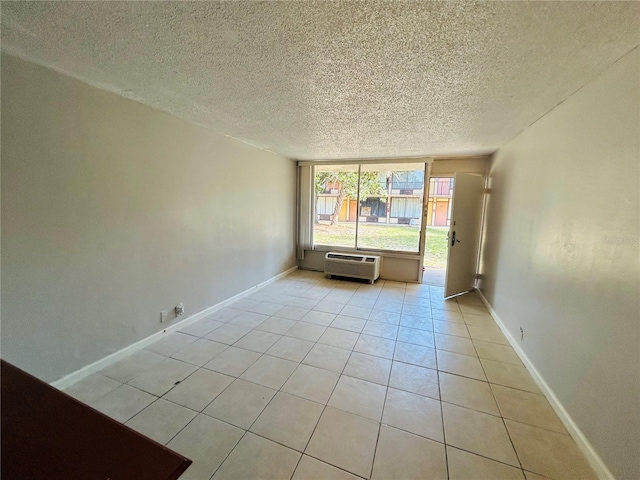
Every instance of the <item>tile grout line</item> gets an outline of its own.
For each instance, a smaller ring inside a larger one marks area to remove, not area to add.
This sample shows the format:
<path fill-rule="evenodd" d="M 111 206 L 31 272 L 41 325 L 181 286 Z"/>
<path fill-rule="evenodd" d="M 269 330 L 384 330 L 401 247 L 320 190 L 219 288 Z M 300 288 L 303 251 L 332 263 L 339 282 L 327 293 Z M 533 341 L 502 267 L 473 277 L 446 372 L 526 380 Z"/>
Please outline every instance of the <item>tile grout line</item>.
<path fill-rule="evenodd" d="M 249 432 L 250 431 L 246 430 L 244 432 L 225 457 L 215 469 L 209 478 L 209 480 L 210 480 L 214 477 L 217 472 L 223 465 L 229 457 L 231 454 Z"/>
<path fill-rule="evenodd" d="M 440 381 L 440 372 L 438 362 L 437 350 L 435 347 L 435 333 L 434 335 L 434 351 L 436 366 L 436 373 L 438 384 L 438 388 L 439 402 L 441 415 L 442 427 L 443 441 L 445 457 L 445 464 L 447 479 L 451 478 L 450 477 L 449 464 L 447 446 L 446 433 L 444 417 L 444 413 L 442 395 Z"/>
<path fill-rule="evenodd" d="M 239 428 L 245 431 L 244 432 L 244 433 L 225 457 L 220 464 L 214 471 L 210 478 L 214 476 L 217 471 L 222 465 L 233 451 L 234 451 L 236 447 L 240 442 L 246 435 L 249 430 L 253 425 L 262 412 L 264 411 L 271 402 L 275 396 L 280 390 L 277 390 L 276 393 L 268 403 L 262 410 L 256 419 L 249 427 L 249 428 L 245 430 L 240 427 L 237 426 L 214 417 L 212 417 L 203 412 L 210 405 L 232 385 L 235 381 L 236 380 L 240 378 L 240 376 L 238 376 L 231 382 L 217 395 L 204 407 L 202 411 L 198 412 L 189 408 L 190 407 L 185 407 L 181 405 L 179 405 L 183 407 L 196 412 L 196 416 L 190 421 L 181 429 L 167 442 L 164 444 L 166 445 L 169 443 L 192 422 L 196 419 L 199 414 L 202 414 L 217 421 L 220 421 L 224 423 L 232 426 L 235 428 Z M 260 357 L 258 357 L 252 364 L 245 369 L 245 371 L 249 369 L 254 363 L 258 361 Z M 231 345 L 228 345 L 228 348 L 232 346 L 244 337 L 246 335 L 243 335 L 243 336 Z M 178 385 L 174 385 L 171 389 L 163 394 L 164 395 L 173 389 L 173 388 Z M 184 379 L 185 380 L 195 373 L 194 371 L 193 373 Z M 220 372 L 215 372 L 224 375 L 229 376 L 231 375 L 227 375 Z M 263 352 L 262 354 L 261 352 L 261 356 L 267 353 Z M 159 396 L 156 400 L 160 398 L 164 398 Z M 204 368 L 204 366 L 202 366 L 198 368 Z M 165 399 L 165 401 L 171 401 Z M 290 377 L 287 377 L 287 381 L 288 379 Z M 255 384 L 254 382 L 250 382 L 250 383 L 254 383 Z M 260 385 L 261 384 L 257 384 L 255 385 Z M 199 338 L 203 338 L 205 337 L 201 337 Z M 237 347 L 235 348 L 239 348 L 241 347 Z M 256 352 L 254 353 L 258 353 L 260 352 Z M 155 403 L 155 402 L 156 401 L 152 402 Z M 252 331 L 254 330 L 253 328 Z M 286 384 L 286 379 L 285 382 Z M 173 403 L 175 402 L 170 402 Z M 178 405 L 180 404 L 175 404 Z"/>
<path fill-rule="evenodd" d="M 213 473 L 210 479 L 214 477 L 217 472 L 222 466 L 237 446 L 242 440 L 249 432 L 262 438 L 266 438 L 256 434 L 254 432 L 250 432 L 250 430 L 262 414 L 268 407 L 279 392 L 281 392 L 281 389 L 291 376 L 296 371 L 298 367 L 297 366 L 287 377 L 280 387 L 276 390 L 276 392 L 273 396 L 265 406 L 256 417 L 249 427 L 247 428 L 242 436 L 234 446 L 229 452 L 225 458 L 216 469 Z M 291 476 L 293 476 L 302 457 L 304 453 L 302 452 L 299 459 L 298 458 L 298 462 L 292 472 Z M 266 352 L 264 352 L 256 360 L 252 365 L 256 363 L 262 356 L 266 355 Z M 265 439 L 271 441 L 272 441 L 281 445 L 280 443 L 270 439 Z M 294 451 L 296 451 L 295 449 L 291 449 L 291 448 L 284 445 L 283 444 L 284 447 L 289 448 Z M 246 372 L 250 367 L 250 366 L 244 371 Z M 298 362 L 298 366 L 302 363 Z M 214 401 L 212 400 L 211 404 Z M 273 358 L 277 358 L 279 357 L 275 357 Z M 284 336 L 283 334 L 281 337 Z M 239 377 L 236 378 L 240 378 L 240 375 Z M 292 338 L 294 337 L 289 337 Z M 249 380 L 244 380 L 247 381 Z M 250 382 L 253 383 L 255 382 Z M 271 387 L 266 387 L 269 388 Z M 287 392 L 282 392 L 285 393 Z M 206 406 L 205 409 L 207 408 Z M 315 427 L 314 430 L 315 432 Z M 306 445 L 305 448 L 306 450 Z"/>
<path fill-rule="evenodd" d="M 373 473 L 379 440 L 382 428 L 382 421 L 384 416 L 384 412 L 386 405 L 386 401 L 389 389 L 389 385 L 392 372 L 396 346 L 397 346 L 397 336 L 394 345 L 394 349 L 391 361 L 391 366 L 385 389 L 385 397 L 383 401 L 382 410 L 378 427 L 378 433 L 376 439 L 376 441 L 369 478 L 373 477 Z M 402 308 L 400 314 L 400 322 L 402 317 L 402 310 L 404 310 L 404 298 L 403 296 Z M 398 333 L 399 331 L 399 325 L 398 327 Z"/>
<path fill-rule="evenodd" d="M 501 418 L 502 422 L 504 426 L 513 449 L 517 459 L 520 466 L 519 470 L 520 470 L 525 478 L 524 470 L 521 463 L 518 455 L 512 440 L 505 423 L 504 424 L 504 419 L 501 412 L 494 394 L 487 377 L 487 382 L 486 382 L 489 386 L 492 396 L 500 414 L 499 416 L 493 415 L 492 416 Z M 479 454 L 475 452 L 451 445 L 452 448 L 456 448 L 469 453 L 475 455 L 509 466 L 513 468 L 517 468 L 510 464 Z M 488 412 L 482 412 L 482 411 L 459 405 L 460 407 L 486 414 Z M 478 353 L 475 344 L 472 340 L 473 347 L 476 352 L 476 356 Z M 485 377 L 487 376 L 481 361 L 480 364 L 483 370 Z M 445 433 L 445 452 L 447 444 L 446 441 L 446 430 Z M 444 426 L 444 417 L 443 419 L 443 428 Z M 447 461 L 447 470 L 448 468 L 448 459 Z M 438 376 L 440 371 L 438 369 Z M 480 358 L 478 355 L 478 359 Z M 441 400 L 441 404 L 443 403 Z M 450 402 L 443 402 L 448 403 Z M 464 320 L 464 314 L 463 317 Z M 457 300 L 456 301 L 458 304 Z M 466 325 L 466 320 L 465 323 Z M 466 378 L 468 377 L 463 377 Z M 452 404 L 455 405 L 457 404 Z"/>
<path fill-rule="evenodd" d="M 443 401 L 442 401 L 441 392 L 440 395 L 441 413 L 443 420 L 443 435 L 445 435 L 445 442 L 444 440 L 445 448 L 445 456 L 446 454 L 446 434 L 444 430 L 444 422 L 442 406 Z M 476 354 L 475 358 L 480 359 L 477 349 L 475 344 L 469 334 L 469 338 L 472 343 L 474 350 Z M 509 437 L 519 462 L 521 471 L 524 476 L 524 471 L 521 464 L 518 456 L 512 441 L 509 434 Z M 436 354 L 436 369 L 438 377 L 438 384 L 439 382 L 440 371 L 437 362 L 438 362 Z M 461 313 L 464 322 L 465 328 L 468 326 L 464 318 L 464 314 Z M 486 379 L 486 373 L 484 370 L 484 365 L 480 362 L 482 369 Z M 513 467 L 512 465 L 503 462 L 497 461 L 500 463 Z M 495 401 L 497 406 L 497 400 L 496 402 L 495 397 L 493 394 L 493 390 L 491 390 Z M 496 460 L 486 457 L 479 455 L 484 458 L 488 458 L 491 460 L 496 461 Z M 500 417 L 503 421 L 504 425 L 504 419 L 501 415 Z M 469 452 L 475 455 L 478 455 L 477 453 Z M 448 458 L 447 460 L 447 472 L 448 470 Z M 461 312 L 461 309 L 458 304 L 459 311 Z M 487 380 L 487 384 L 490 385 L 488 379 Z M 435 348 L 433 349 L 437 351 L 439 349 Z M 440 384 L 439 386 L 439 393 L 440 391 Z M 507 430 L 505 424 L 505 430 L 509 431 Z M 464 338 L 463 336 L 459 338 Z M 456 373 L 452 375 L 457 375 Z M 463 376 L 461 377 L 468 378 Z M 476 409 L 470 409 L 475 410 Z M 468 327 L 467 330 L 468 332 Z M 435 330 L 434 333 L 435 335 Z"/>
<path fill-rule="evenodd" d="M 395 352 L 397 345 L 397 341 L 395 341 L 392 355 L 391 364 L 385 390 L 385 397 L 384 397 L 378 430 L 378 435 L 376 441 L 369 478 L 373 478 L 373 473 L 377 452 L 378 445 L 383 423 L 385 408 L 386 410 L 386 403 L 389 390 L 390 387 L 389 384 L 391 380 L 391 375 L 393 368 L 393 359 L 395 356 Z"/>
<path fill-rule="evenodd" d="M 181 351 L 179 350 L 173 353 L 169 356 L 160 355 L 166 359 L 170 358 L 174 360 L 182 362 L 196 367 L 196 370 L 177 383 L 173 385 L 170 389 L 161 396 L 155 396 L 155 394 L 152 394 L 155 398 L 150 404 L 145 407 L 139 412 L 133 415 L 123 422 L 123 424 L 129 421 L 137 415 L 143 412 L 152 405 L 156 403 L 161 398 L 166 401 L 184 408 L 196 413 L 196 416 L 170 438 L 168 442 L 164 443 L 167 444 L 170 442 L 192 422 L 197 416 L 201 414 L 205 415 L 209 418 L 212 418 L 216 420 L 232 426 L 238 429 L 238 427 L 222 420 L 215 418 L 203 413 L 206 408 L 212 403 L 230 387 L 235 381 L 235 380 L 239 379 L 242 374 L 235 378 L 233 375 L 228 375 L 222 372 L 218 372 L 213 370 L 208 369 L 203 365 L 195 364 L 174 358 L 171 356 Z M 164 398 L 164 394 L 165 395 L 170 392 L 181 383 L 185 381 L 198 371 L 199 369 L 203 369 L 209 371 L 213 371 L 219 374 L 225 375 L 233 378 L 233 380 L 221 391 L 206 405 L 202 411 L 197 411 L 183 405 L 178 404 Z M 310 437 L 309 438 L 293 471 L 292 475 L 295 474 L 296 469 L 297 469 L 302 457 L 305 453 L 304 452 L 308 446 L 311 439 L 317 428 L 320 419 L 326 410 L 331 397 L 335 391 L 341 377 L 345 376 L 349 377 L 349 375 L 345 375 L 344 372 L 348 363 L 352 357 L 355 350 L 355 346 L 360 339 L 361 339 L 363 335 L 369 335 L 372 337 L 388 340 L 392 340 L 384 337 L 378 337 L 377 335 L 373 335 L 362 333 L 367 323 L 371 320 L 369 318 L 375 309 L 366 307 L 361 307 L 357 305 L 351 305 L 361 308 L 366 308 L 370 310 L 368 317 L 365 319 L 360 319 L 365 321 L 362 331 L 352 333 L 358 333 L 358 336 L 354 345 L 349 351 L 349 355 L 341 371 L 338 375 L 338 379 L 331 392 L 328 397 L 327 402 L 323 405 L 323 409 Z M 386 402 L 388 395 L 389 385 L 393 364 L 396 360 L 395 359 L 395 355 L 397 348 L 398 338 L 399 334 L 400 322 L 398 325 L 390 324 L 388 325 L 393 325 L 396 329 L 396 337 L 397 338 L 393 339 L 394 345 L 393 352 L 391 360 L 391 366 L 385 387 L 385 397 L 383 403 L 383 407 L 380 419 L 378 426 L 378 435 L 376 439 L 376 446 L 374 450 L 374 458 L 372 464 L 370 477 L 373 472 L 373 468 L 375 461 L 375 456 L 377 452 L 378 443 L 381 432 L 382 420 L 386 406 Z M 312 349 L 317 345 L 325 345 L 319 343 L 318 340 L 314 341 L 313 345 L 300 361 L 297 361 L 297 365 L 293 372 L 291 372 L 285 381 L 276 392 L 272 398 L 267 404 L 261 411 L 256 418 L 249 427 L 243 434 L 238 441 L 233 447 L 229 453 L 214 472 L 213 476 L 220 467 L 226 460 L 231 453 L 237 446 L 237 445 L 246 435 L 249 430 L 256 423 L 257 419 L 273 400 L 278 393 L 282 391 L 282 388 L 293 374 L 299 367 L 299 366 L 304 364 L 304 360 L 309 354 Z M 436 358 L 436 368 L 435 368 L 438 380 L 439 401 L 441 409 L 441 416 L 443 423 L 443 444 L 445 447 L 445 458 L 447 465 L 447 473 L 448 471 L 448 462 L 446 450 L 446 434 L 444 430 L 444 422 L 442 405 L 443 403 L 441 391 L 440 386 L 440 373 L 437 355 L 437 351 L 443 349 L 438 349 L 434 342 L 433 348 Z M 234 344 L 230 345 L 226 345 L 227 349 L 232 346 L 233 346 L 245 336 L 252 331 L 263 331 L 258 329 L 260 325 L 255 326 L 257 327 L 252 327 L 249 332 L 238 339 Z M 326 296 L 334 289 L 332 289 L 316 302 L 316 305 L 310 309 L 304 308 L 308 313 L 312 311 L 317 311 L 312 309 L 323 301 Z M 185 332 L 181 332 L 177 332 L 194 337 L 197 339 L 204 339 L 208 341 L 216 341 L 209 339 L 205 338 L 206 335 L 200 336 Z M 257 360 L 264 355 L 268 355 L 275 358 L 283 358 L 281 357 L 277 357 L 274 355 L 269 354 L 268 350 L 264 352 L 254 352 L 260 354 Z M 261 324 L 269 319 L 273 318 L 277 315 L 277 311 L 276 313 L 270 315 L 268 314 L 264 314 L 257 312 L 267 317 Z M 476 353 L 475 359 L 476 358 L 480 359 L 475 342 L 473 342 L 473 339 L 469 338 L 471 340 L 474 350 Z M 358 353 L 371 356 L 377 358 L 382 358 L 386 359 L 386 357 L 378 357 L 378 355 L 373 354 L 369 353 L 357 352 Z M 281 445 L 283 444 L 267 438 L 255 433 L 251 432 L 255 435 Z M 473 452 L 469 452 L 472 454 L 477 455 L 484 458 L 488 458 L 499 463 L 504 463 L 499 461 L 483 456 Z M 384 290 L 380 290 L 376 297 L 374 304 L 375 305 L 383 291 Z M 212 318 L 212 319 L 220 322 L 223 324 L 229 324 L 229 321 L 233 320 L 233 318 L 228 321 L 219 320 Z M 405 304 L 403 299 L 402 306 L 403 304 L 400 314 L 401 319 Z M 300 397 L 294 394 L 288 394 L 308 401 L 310 400 L 303 397 Z M 207 335 L 219 328 L 223 326 L 220 325 L 207 333 Z M 464 314 L 462 314 L 465 327 L 469 327 L 464 318 Z M 279 336 L 278 342 L 286 333 L 284 334 L 274 334 Z M 351 294 L 351 298 L 359 291 L 356 289 Z M 484 369 L 484 366 L 481 361 L 480 363 L 486 378 L 486 373 Z M 465 378 L 472 378 L 470 377 L 465 377 L 464 375 L 452 374 L 458 376 Z M 430 333 L 435 336 L 435 330 L 431 329 Z M 295 325 L 302 321 L 300 318 L 299 320 L 295 320 Z M 424 438 L 431 440 L 433 440 L 428 437 L 423 437 L 422 435 L 418 435 L 419 437 Z M 123 385 L 129 385 L 128 382 L 119 382 Z M 335 327 L 331 327 L 343 331 L 350 331 Z M 356 414 L 352 414 L 361 418 L 370 419 L 366 417 L 362 417 Z M 492 389 L 492 395 L 497 405 L 494 393 Z M 515 452 L 515 447 L 510 437 L 511 443 Z M 504 418 L 500 415 L 502 419 L 506 430 L 506 425 L 504 422 Z M 424 330 L 420 328 L 418 330 L 429 332 L 429 330 Z M 325 330 L 332 325 L 327 325 L 329 326 L 324 326 Z M 453 337 L 462 338 L 466 337 L 458 337 L 457 335 L 453 335 Z M 134 377 L 135 378 L 145 372 L 142 372 Z M 334 320 L 340 313 L 334 315 Z M 343 308 L 349 305 L 348 303 L 344 305 L 343 304 Z M 187 349 L 190 346 L 187 346 L 182 349 L 183 350 Z M 251 383 L 255 383 L 248 380 L 243 380 Z M 431 319 L 433 329 L 433 316 Z M 324 368 L 314 367 L 315 368 L 320 368 L 321 370 L 325 370 Z M 341 468 L 336 466 L 340 470 L 346 471 Z M 282 446 L 288 448 L 292 448 L 285 445 Z M 519 470 L 523 471 L 522 465 Z M 421 346 L 420 344 L 412 344 L 414 345 Z M 414 365 L 409 362 L 406 362 L 410 365 Z M 234 347 L 239 348 L 246 350 L 241 347 Z M 149 393 L 144 390 L 140 390 L 144 392 Z M 430 307 L 431 312 L 434 310 Z M 249 310 L 241 310 L 245 311 L 249 312 Z M 386 322 L 378 322 L 382 323 L 386 324 Z M 217 355 L 212 358 L 215 358 L 219 355 Z M 469 355 L 470 358 L 474 356 Z M 251 367 L 249 366 L 245 371 Z M 349 414 L 351 412 L 344 412 Z M 519 458 L 516 451 L 517 458 Z M 293 307 L 296 308 L 302 308 L 300 307 Z M 302 322 L 305 323 L 311 323 L 309 322 Z M 414 327 L 407 327 L 410 328 L 416 328 Z M 295 337 L 288 337 L 291 338 L 297 338 Z M 427 348 L 431 348 L 433 347 L 424 347 Z M 392 290 L 398 290 L 397 288 Z M 358 318 L 357 316 L 352 318 Z M 273 333 L 272 331 L 267 333 Z M 495 341 L 490 343 L 496 343 Z M 506 363 L 505 361 L 500 363 Z M 331 373 L 337 373 L 336 371 Z M 358 378 L 357 376 L 352 378 Z M 119 381 L 115 379 L 111 379 L 117 381 Z M 490 384 L 487 379 L 487 383 Z M 376 381 L 371 383 L 377 383 Z M 469 409 L 475 411 L 475 409 Z M 402 429 L 398 430 L 406 431 Z M 413 432 L 407 432 L 411 434 Z M 284 307 L 289 306 L 288 304 Z M 450 352 L 453 353 L 458 353 L 456 352 Z M 401 363 L 406 363 L 404 362 L 398 362 Z M 308 288 L 313 288 L 312 286 Z M 267 303 L 272 303 L 271 301 Z M 412 303 L 408 305 L 413 305 Z M 453 323 L 458 323 L 457 321 Z M 335 348 L 340 348 L 339 346 Z M 442 351 L 447 351 L 446 349 Z M 415 366 L 420 366 L 419 364 Z M 107 378 L 111 377 L 105 376 Z M 255 385 L 260 385 L 259 383 Z M 132 388 L 137 388 L 136 386 Z M 462 408 L 467 408 L 466 406 Z M 417 435 L 416 433 L 412 435 Z M 504 465 L 509 465 L 508 463 Z M 311 402 L 318 403 L 313 401 Z M 295 451 L 295 449 L 291 449 Z M 323 460 L 319 460 L 323 462 Z M 521 464 L 519 460 L 520 466 Z M 405 294 L 406 296 L 406 289 Z"/>
<path fill-rule="evenodd" d="M 526 478 L 520 457 L 517 451 L 509 430 L 506 425 L 505 419 L 504 419 L 502 411 L 493 391 L 483 363 L 480 360 L 480 364 L 484 374 L 487 379 L 487 383 L 493 399 L 500 413 L 500 417 L 505 430 L 509 439 L 511 445 L 516 456 L 517 461 L 520 466 L 520 470 L 525 478 Z M 478 358 L 480 358 L 475 343 L 472 342 Z"/>
<path fill-rule="evenodd" d="M 349 356 L 342 369 L 338 376 L 338 378 L 330 394 L 327 399 L 327 403 L 324 404 L 323 409 L 320 415 L 306 444 L 302 454 L 292 474 L 292 476 L 294 475 L 302 458 L 302 455 L 304 455 L 319 424 L 331 398 L 336 389 L 341 377 L 342 377 L 344 371 L 353 352 L 353 349 L 351 349 Z M 360 337 L 358 335 L 358 340 Z M 330 464 L 327 461 L 326 463 Z M 320 461 L 320 459 L 316 459 Z M 357 345 L 357 339 L 356 342 Z M 317 341 L 316 344 L 317 346 Z M 354 346 L 355 348 L 355 343 Z M 316 457 L 311 457 L 314 458 Z"/>
<path fill-rule="evenodd" d="M 443 430 L 443 439 L 445 446 L 445 455 L 447 474 L 447 479 L 450 479 L 450 471 L 447 445 L 445 423 L 444 416 L 444 412 L 441 388 L 440 381 L 440 371 L 438 367 L 437 348 L 436 350 L 436 363 L 438 378 L 438 385 L 440 397 L 440 403 L 442 420 Z M 458 304 L 458 308 L 459 310 L 459 305 L 456 299 L 456 304 Z M 474 348 L 475 351 L 475 345 Z"/>
<path fill-rule="evenodd" d="M 298 367 L 295 368 L 287 378 L 276 392 L 274 395 L 261 411 L 256 418 L 248 428 L 240 439 L 234 446 L 229 453 L 214 472 L 212 476 L 209 478 L 213 478 L 218 470 L 220 468 L 235 449 L 242 439 L 248 433 L 249 433 L 251 428 L 262 414 L 268 407 L 271 403 L 277 394 L 282 391 L 282 386 L 284 386 L 288 380 L 302 363 L 308 354 L 304 356 L 301 362 L 298 362 Z M 293 476 L 304 454 L 304 452 L 308 446 L 309 443 L 313 435 L 314 434 L 318 424 L 325 410 L 326 410 L 327 405 L 326 403 L 323 407 L 323 411 L 322 412 L 318 418 L 318 420 L 315 425 L 311 435 L 308 440 L 303 451 L 300 456 L 297 463 L 292 472 L 291 476 Z M 327 404 L 336 387 L 340 377 L 338 377 L 338 380 L 331 393 L 327 402 Z M 262 438 L 267 438 L 254 433 L 255 432 L 250 432 L 253 434 L 261 437 Z M 270 439 L 265 439 L 271 441 L 272 441 L 281 445 L 280 443 Z M 287 445 L 283 445 L 284 447 L 289 448 L 294 451 L 296 451 L 296 450 L 286 446 Z M 314 342 L 314 346 L 317 345 L 318 341 Z M 263 355 L 267 354 L 266 353 L 265 351 L 262 355 Z M 259 358 L 255 360 L 257 361 L 256 362 L 260 359 Z M 303 400 L 308 400 L 309 402 L 308 398 Z M 289 338 L 293 338 L 295 337 L 291 337 Z M 346 364 L 345 362 L 345 366 L 346 368 Z M 281 393 L 285 393 L 287 392 L 283 392 Z M 299 397 L 297 398 L 301 398 L 303 397 Z M 353 350 L 350 351 L 353 352 Z M 279 357 L 274 357 L 277 358 Z M 343 369 L 344 371 L 344 366 Z"/>

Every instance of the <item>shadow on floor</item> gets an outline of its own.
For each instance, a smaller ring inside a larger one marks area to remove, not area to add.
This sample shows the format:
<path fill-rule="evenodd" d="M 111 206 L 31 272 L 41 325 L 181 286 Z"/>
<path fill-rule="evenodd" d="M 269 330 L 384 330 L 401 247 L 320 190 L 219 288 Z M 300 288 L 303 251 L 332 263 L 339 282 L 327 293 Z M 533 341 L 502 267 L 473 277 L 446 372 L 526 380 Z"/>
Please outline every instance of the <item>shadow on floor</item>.
<path fill-rule="evenodd" d="M 443 269 L 435 269 L 425 268 L 423 276 L 423 284 L 439 286 L 444 286 L 445 282 L 445 277 L 446 271 Z"/>

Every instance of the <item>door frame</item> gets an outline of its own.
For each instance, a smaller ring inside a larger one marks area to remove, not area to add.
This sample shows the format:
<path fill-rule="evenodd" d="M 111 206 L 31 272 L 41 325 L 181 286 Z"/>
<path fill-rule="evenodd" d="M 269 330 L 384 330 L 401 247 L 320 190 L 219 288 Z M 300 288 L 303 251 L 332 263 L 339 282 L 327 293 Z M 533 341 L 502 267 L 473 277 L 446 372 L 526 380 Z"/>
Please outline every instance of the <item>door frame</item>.
<path fill-rule="evenodd" d="M 434 160 L 429 158 L 425 163 L 423 186 L 423 194 L 422 217 L 420 232 L 419 247 L 418 281 L 419 285 L 423 283 L 424 267 L 424 257 L 426 249 L 426 234 L 428 210 L 428 199 L 432 165 Z"/>
<path fill-rule="evenodd" d="M 475 251 L 475 264 L 473 267 L 474 276 L 471 290 L 477 287 L 479 267 L 480 263 L 480 256 L 482 249 L 482 243 L 485 221 L 485 215 L 487 203 L 487 187 L 488 177 L 486 173 L 468 172 L 457 172 L 454 176 L 454 191 L 451 202 L 452 204 L 452 212 L 451 225 L 449 225 L 449 233 L 447 237 L 447 262 L 445 279 L 444 292 L 445 298 L 454 297 L 461 294 L 467 293 L 469 290 L 452 294 L 448 297 L 446 296 L 447 282 L 449 275 L 450 259 L 449 259 L 451 248 L 450 242 L 451 240 L 451 233 L 455 228 L 454 218 L 455 212 L 455 190 L 459 184 L 457 175 L 459 174 L 482 178 L 482 188 L 479 217 L 479 228 L 477 232 L 477 245 Z"/>
<path fill-rule="evenodd" d="M 421 230 L 420 235 L 420 262 L 419 283 L 422 284 L 424 279 L 424 258 L 426 251 L 426 230 L 427 226 L 429 195 L 430 182 L 431 178 L 454 178 L 454 190 L 455 188 L 455 179 L 456 173 L 439 173 L 436 175 L 431 175 L 431 168 L 432 164 L 429 162 L 425 168 L 425 172 L 423 204 L 423 213 Z M 436 207 L 437 203 L 434 195 L 434 201 L 432 207 L 433 213 L 435 218 Z M 449 208 L 451 208 L 453 201 L 453 197 L 449 201 Z M 448 261 L 445 270 L 445 278 L 448 265 Z M 463 174 L 467 172 L 459 172 Z M 483 207 L 483 214 L 484 212 L 484 205 Z"/>

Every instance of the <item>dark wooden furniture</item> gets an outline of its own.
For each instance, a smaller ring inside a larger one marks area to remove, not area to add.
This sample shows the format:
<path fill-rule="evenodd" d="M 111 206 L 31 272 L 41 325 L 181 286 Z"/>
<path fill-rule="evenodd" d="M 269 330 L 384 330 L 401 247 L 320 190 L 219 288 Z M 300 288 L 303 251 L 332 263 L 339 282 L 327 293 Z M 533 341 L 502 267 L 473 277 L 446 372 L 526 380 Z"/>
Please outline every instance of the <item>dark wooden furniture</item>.
<path fill-rule="evenodd" d="M 188 459 L 123 425 L 2 360 L 1 365 L 1 473 L 3 480 L 73 479 L 92 480 L 152 480 L 177 479 L 192 462 Z"/>

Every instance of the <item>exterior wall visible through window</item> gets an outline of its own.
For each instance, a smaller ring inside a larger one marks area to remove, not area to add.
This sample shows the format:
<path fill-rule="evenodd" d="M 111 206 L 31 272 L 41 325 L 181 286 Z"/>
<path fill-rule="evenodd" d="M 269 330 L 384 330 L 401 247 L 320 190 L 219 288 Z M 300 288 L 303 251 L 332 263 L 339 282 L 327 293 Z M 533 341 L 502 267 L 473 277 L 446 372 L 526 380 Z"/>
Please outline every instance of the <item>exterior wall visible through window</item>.
<path fill-rule="evenodd" d="M 316 210 L 314 229 L 314 245 L 344 247 L 375 250 L 418 252 L 424 190 L 424 163 L 399 164 L 321 165 L 315 166 Z"/>

